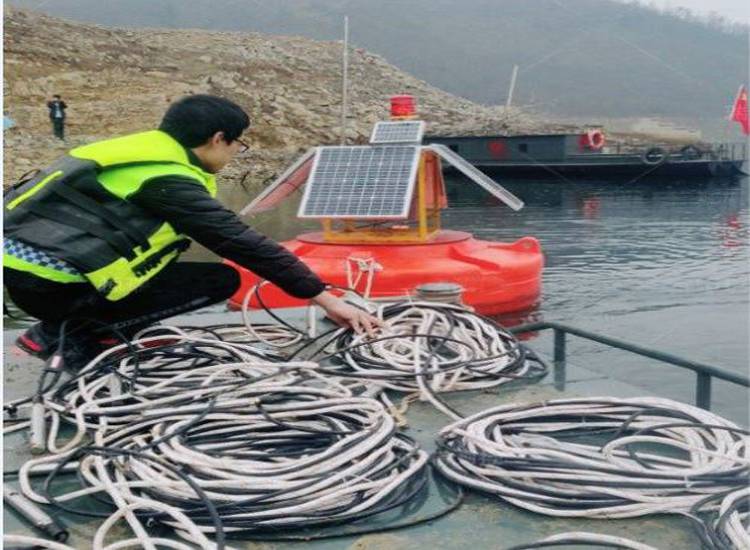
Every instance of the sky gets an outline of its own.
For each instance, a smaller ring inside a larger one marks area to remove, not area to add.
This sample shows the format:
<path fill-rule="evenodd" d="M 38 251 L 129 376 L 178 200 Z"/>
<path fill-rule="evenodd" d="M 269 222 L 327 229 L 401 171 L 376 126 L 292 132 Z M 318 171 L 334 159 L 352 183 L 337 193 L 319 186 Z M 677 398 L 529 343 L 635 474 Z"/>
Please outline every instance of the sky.
<path fill-rule="evenodd" d="M 661 7 L 685 7 L 696 13 L 707 14 L 714 11 L 727 18 L 734 21 L 745 22 L 750 22 L 750 1 L 746 0 L 655 0 L 652 2 Z"/>
<path fill-rule="evenodd" d="M 685 7 L 697 13 L 704 14 L 708 14 L 713 11 L 717 12 L 728 19 L 741 22 L 750 23 L 750 1 L 746 0 L 641 0 L 642 3 L 649 4 L 655 4 L 661 7 Z M 54 0 L 37 0 L 39 8 L 49 3 Z"/>

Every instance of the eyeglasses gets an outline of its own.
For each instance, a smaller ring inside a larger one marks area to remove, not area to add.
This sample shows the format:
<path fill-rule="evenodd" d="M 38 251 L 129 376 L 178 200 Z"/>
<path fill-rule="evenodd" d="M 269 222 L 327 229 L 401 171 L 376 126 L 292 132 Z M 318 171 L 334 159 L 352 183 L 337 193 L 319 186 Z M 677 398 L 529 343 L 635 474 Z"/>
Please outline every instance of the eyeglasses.
<path fill-rule="evenodd" d="M 248 151 L 249 149 L 249 145 L 240 139 L 236 139 L 235 141 L 239 143 L 240 147 L 238 151 L 240 153 L 244 153 Z"/>

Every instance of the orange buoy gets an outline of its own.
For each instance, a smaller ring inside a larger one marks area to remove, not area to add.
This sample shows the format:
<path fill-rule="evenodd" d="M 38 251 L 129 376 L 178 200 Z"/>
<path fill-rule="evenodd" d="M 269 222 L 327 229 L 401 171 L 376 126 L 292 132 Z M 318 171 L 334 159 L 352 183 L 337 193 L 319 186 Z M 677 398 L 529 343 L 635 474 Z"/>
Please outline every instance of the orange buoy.
<path fill-rule="evenodd" d="M 393 97 L 394 114 L 392 123 L 376 123 L 369 146 L 322 146 L 306 153 L 241 212 L 245 214 L 270 210 L 296 190 L 307 185 L 298 216 L 320 219 L 323 232 L 303 234 L 281 244 L 299 257 L 325 282 L 336 287 L 353 289 L 372 299 L 397 299 L 413 295 L 417 286 L 433 282 L 455 283 L 463 287 L 463 301 L 483 314 L 494 315 L 522 311 L 533 307 L 540 298 L 543 257 L 539 243 L 534 237 L 523 237 L 512 243 L 482 241 L 465 232 L 440 229 L 440 211 L 448 206 L 440 161 L 445 160 L 474 182 L 515 210 L 523 208 L 523 202 L 450 150 L 438 145 L 422 146 L 420 141 L 425 122 L 414 120 L 414 100 L 410 96 Z M 263 285 L 260 293 L 263 304 L 271 308 L 304 306 L 306 302 L 289 296 L 275 285 Z M 256 275 L 230 261 L 225 262 L 239 270 L 242 282 L 239 290 L 230 299 L 230 307 L 240 308 L 247 295 L 260 281 Z M 250 307 L 263 307 L 254 295 L 249 302 Z M 370 204 L 392 202 L 385 211 Z M 399 199 L 380 200 L 385 194 L 399 194 Z"/>
<path fill-rule="evenodd" d="M 534 237 L 524 237 L 512 243 L 502 243 L 479 240 L 464 232 L 443 230 L 431 242 L 411 244 L 326 243 L 322 233 L 304 234 L 282 244 L 298 256 L 327 283 L 341 287 L 353 287 L 364 294 L 369 289 L 369 295 L 374 299 L 403 297 L 412 294 L 417 285 L 428 282 L 452 281 L 464 288 L 463 301 L 484 315 L 494 315 L 528 309 L 538 302 L 541 290 L 541 277 L 544 260 L 539 243 Z M 267 307 L 296 307 L 305 305 L 305 301 L 291 297 L 275 286 L 270 284 L 262 287 L 261 298 Z M 240 273 L 242 282 L 239 290 L 230 300 L 230 307 L 239 308 L 245 296 L 260 280 L 253 273 L 230 262 Z M 254 296 L 250 302 L 250 307 L 260 307 Z"/>

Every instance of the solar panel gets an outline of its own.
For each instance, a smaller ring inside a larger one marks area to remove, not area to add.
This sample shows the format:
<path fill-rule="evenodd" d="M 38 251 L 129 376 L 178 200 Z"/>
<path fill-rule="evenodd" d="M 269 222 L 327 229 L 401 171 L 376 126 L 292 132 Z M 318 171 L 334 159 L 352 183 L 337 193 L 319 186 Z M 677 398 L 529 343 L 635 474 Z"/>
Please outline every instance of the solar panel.
<path fill-rule="evenodd" d="M 385 121 L 377 122 L 374 126 L 370 140 L 370 144 L 401 143 L 420 143 L 424 132 L 425 124 L 423 121 L 409 120 L 411 121 Z"/>
<path fill-rule="evenodd" d="M 433 151 L 466 176 L 497 198 L 516 211 L 522 209 L 524 205 L 523 201 L 518 198 L 492 179 L 469 163 L 464 159 L 446 146 L 439 144 L 431 144 L 425 148 Z"/>
<path fill-rule="evenodd" d="M 299 218 L 356 218 L 361 219 L 406 218 L 409 211 L 419 159 L 420 146 L 330 146 L 318 148 L 298 214 Z"/>

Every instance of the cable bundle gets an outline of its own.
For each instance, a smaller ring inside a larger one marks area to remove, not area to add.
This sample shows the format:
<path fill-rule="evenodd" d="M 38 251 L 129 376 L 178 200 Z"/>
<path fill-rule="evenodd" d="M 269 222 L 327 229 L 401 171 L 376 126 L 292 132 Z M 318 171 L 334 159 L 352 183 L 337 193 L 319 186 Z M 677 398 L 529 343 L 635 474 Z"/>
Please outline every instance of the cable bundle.
<path fill-rule="evenodd" d="M 396 432 L 394 421 L 377 400 L 353 396 L 352 386 L 325 374 L 316 363 L 268 361 L 260 351 L 247 344 L 224 341 L 214 330 L 160 327 L 157 334 L 140 338 L 102 353 L 72 379 L 43 394 L 43 403 L 51 420 L 46 446 L 55 454 L 26 462 L 18 472 L 22 490 L 28 498 L 76 513 L 104 518 L 93 542 L 93 549 L 114 548 L 137 544 L 147 547 L 193 548 L 187 544 L 151 537 L 145 528 L 155 522 L 172 527 L 186 540 L 203 548 L 224 547 L 224 533 L 313 526 L 363 518 L 403 504 L 423 488 L 426 481 L 427 454 L 410 439 Z M 73 466 L 83 487 L 58 495 L 55 479 Z M 123 519 L 129 524 L 135 538 L 108 545 L 105 541 L 112 527 Z M 75 507 L 75 499 L 90 495 L 111 506 L 111 511 L 92 511 Z M 77 430 L 65 443 L 58 442 L 61 424 L 73 423 Z M 31 478 L 42 473 L 48 476 L 41 488 L 32 487 Z"/>
<path fill-rule="evenodd" d="M 688 515 L 694 522 L 697 532 L 705 548 L 709 550 L 744 550 L 750 547 L 750 486 L 741 489 L 708 497 L 695 504 Z M 717 502 L 721 503 L 716 507 Z"/>
<path fill-rule="evenodd" d="M 338 357 L 349 370 L 350 375 L 375 382 L 380 386 L 404 392 L 418 391 L 423 399 L 429 399 L 441 410 L 456 418 L 462 417 L 435 397 L 436 393 L 490 388 L 519 378 L 536 378 L 546 373 L 546 368 L 534 359 L 513 335 L 491 320 L 476 314 L 460 306 L 428 302 L 404 303 L 381 307 L 377 315 L 385 321 L 385 326 L 376 338 L 356 334 L 351 330 L 341 330 L 335 342 L 335 352 L 331 356 Z"/>
<path fill-rule="evenodd" d="M 97 430 L 94 446 L 81 448 L 66 455 L 40 458 L 23 466 L 20 477 L 24 494 L 38 502 L 52 502 L 60 506 L 83 495 L 106 493 L 117 508 L 98 529 L 93 548 L 104 548 L 105 535 L 118 520 L 125 517 L 140 543 L 146 548 L 154 547 L 158 539 L 149 539 L 144 527 L 154 521 L 174 527 L 181 537 L 204 548 L 213 546 L 204 533 L 214 534 L 218 545 L 222 546 L 225 532 L 249 532 L 272 528 L 306 527 L 362 518 L 403 504 L 421 489 L 425 482 L 427 454 L 407 437 L 396 433 L 394 422 L 379 402 L 368 398 L 345 397 L 330 388 L 278 387 L 251 384 L 252 391 L 240 397 L 232 395 L 207 403 L 143 411 L 143 421 L 113 430 Z M 49 482 L 41 494 L 30 487 L 29 476 L 35 467 L 51 462 L 63 463 L 74 460 L 79 461 L 79 478 L 85 481 L 85 488 L 53 497 Z"/>
<path fill-rule="evenodd" d="M 51 423 L 45 447 L 53 452 L 61 452 L 79 444 L 88 429 L 96 429 L 102 425 L 103 420 L 110 425 L 132 422 L 139 413 L 157 404 L 176 404 L 181 402 L 198 400 L 216 390 L 210 384 L 225 384 L 221 388 L 230 389 L 232 385 L 278 373 L 277 363 L 262 359 L 262 353 L 247 345 L 193 337 L 186 335 L 170 337 L 168 344 L 152 348 L 143 346 L 166 341 L 163 335 L 142 338 L 112 348 L 102 353 L 71 379 L 36 397 L 33 401 L 42 404 Z M 57 448 L 56 441 L 61 418 L 77 426 L 77 433 L 63 448 Z M 317 366 L 312 363 L 287 363 L 285 369 Z M 227 364 L 235 366 L 231 368 L 222 367 Z"/>
<path fill-rule="evenodd" d="M 445 427 L 439 435 L 436 465 L 445 476 L 461 484 L 494 494 L 522 508 L 549 515 L 565 517 L 620 518 L 640 516 L 651 513 L 685 512 L 707 496 L 747 485 L 750 480 L 750 439 L 746 431 L 713 413 L 668 399 L 599 397 L 587 399 L 566 399 L 534 404 L 513 404 L 490 409 Z M 597 438 L 604 440 L 602 446 L 591 441 Z"/>
<path fill-rule="evenodd" d="M 181 336 L 198 337 L 208 339 L 214 339 L 234 344 L 252 344 L 256 350 L 259 343 L 272 348 L 288 347 L 299 343 L 303 338 L 303 332 L 295 331 L 283 325 L 270 323 L 251 323 L 248 317 L 243 324 L 222 324 L 203 326 L 163 326 L 157 325 L 140 332 L 137 336 L 142 338 L 148 334 L 164 334 L 173 333 Z"/>
<path fill-rule="evenodd" d="M 153 410 L 202 410 L 206 402 L 220 397 L 223 401 L 241 399 L 262 391 L 273 391 L 279 388 L 305 388 L 321 377 L 314 370 L 317 365 L 303 362 L 279 363 L 248 362 L 244 363 L 212 364 L 179 370 L 174 363 L 150 364 L 141 371 L 138 377 L 128 378 L 127 368 L 134 365 L 127 364 L 106 375 L 79 378 L 76 384 L 60 390 L 44 401 L 51 414 L 51 427 L 48 434 L 47 448 L 53 452 L 64 452 L 80 444 L 88 431 L 105 427 L 110 429 L 139 422 Z M 61 419 L 76 426 L 76 434 L 61 447 L 56 444 Z M 350 396 L 351 391 L 333 381 L 324 382 L 338 396 Z"/>
<path fill-rule="evenodd" d="M 97 392 L 108 391 L 113 395 L 122 393 L 121 386 L 141 388 L 154 382 L 153 376 L 170 378 L 176 373 L 207 365 L 229 363 L 267 361 L 280 361 L 284 359 L 261 346 L 243 341 L 225 341 L 219 330 L 244 331 L 242 325 L 223 325 L 212 327 L 187 327 L 155 326 L 144 330 L 132 340 L 105 350 L 74 374 L 71 379 L 59 384 L 64 369 L 45 367 L 42 373 L 36 394 L 31 396 L 3 403 L 3 410 L 10 415 L 6 420 L 10 425 L 4 426 L 3 434 L 29 427 L 29 421 L 17 417 L 18 411 L 35 403 L 42 403 L 55 409 L 54 402 L 72 387 L 86 388 L 95 381 Z M 65 404 L 70 408 L 74 406 L 69 401 Z"/>
<path fill-rule="evenodd" d="M 254 355 L 272 357 L 276 355 L 272 348 L 284 347 L 298 343 L 302 338 L 301 332 L 293 332 L 288 328 L 282 325 L 263 323 L 251 324 L 248 319 L 244 324 L 222 324 L 203 326 L 184 326 L 154 325 L 141 331 L 135 336 L 135 340 L 144 340 L 148 338 L 158 344 L 162 341 L 168 343 L 172 340 L 187 342 L 222 342 Z M 160 335 L 161 339 L 153 338 Z"/>

